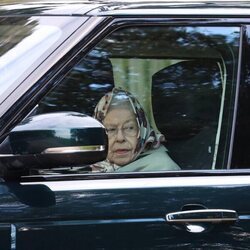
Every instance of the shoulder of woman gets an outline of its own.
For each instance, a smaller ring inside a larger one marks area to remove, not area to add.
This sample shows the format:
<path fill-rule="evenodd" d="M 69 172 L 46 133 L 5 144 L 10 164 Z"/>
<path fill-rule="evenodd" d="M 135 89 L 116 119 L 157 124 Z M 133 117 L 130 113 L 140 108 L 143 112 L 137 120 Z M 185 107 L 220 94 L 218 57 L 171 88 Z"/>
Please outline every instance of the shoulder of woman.
<path fill-rule="evenodd" d="M 117 171 L 121 172 L 134 171 L 139 171 L 137 172 L 144 171 L 158 171 L 171 170 L 175 171 L 176 170 L 180 170 L 179 166 L 171 159 L 167 153 L 167 149 L 163 146 L 161 146 L 157 149 L 155 149 L 149 150 L 141 154 L 139 158 L 133 162 L 129 164 L 118 169 Z"/>

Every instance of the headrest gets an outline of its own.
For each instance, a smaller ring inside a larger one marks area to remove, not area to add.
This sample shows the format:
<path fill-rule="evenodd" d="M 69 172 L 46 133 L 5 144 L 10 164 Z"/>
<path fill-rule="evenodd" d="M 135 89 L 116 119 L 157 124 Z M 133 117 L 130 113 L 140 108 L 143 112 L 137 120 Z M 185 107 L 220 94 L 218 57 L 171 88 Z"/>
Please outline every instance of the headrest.
<path fill-rule="evenodd" d="M 182 61 L 162 69 L 153 75 L 152 80 L 152 100 L 154 116 L 158 128 L 167 138 L 191 137 L 199 132 L 201 128 L 214 121 L 218 122 L 218 115 L 220 108 L 220 98 L 222 91 L 221 77 L 219 68 L 216 60 L 200 60 L 192 60 Z"/>

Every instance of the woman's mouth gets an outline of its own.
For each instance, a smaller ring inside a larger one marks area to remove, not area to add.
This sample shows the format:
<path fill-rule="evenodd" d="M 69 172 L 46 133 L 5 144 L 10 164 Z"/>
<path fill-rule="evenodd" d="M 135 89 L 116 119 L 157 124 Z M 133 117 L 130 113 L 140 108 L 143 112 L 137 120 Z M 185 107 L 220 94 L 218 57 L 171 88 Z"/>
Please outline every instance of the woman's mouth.
<path fill-rule="evenodd" d="M 117 149 L 116 151 L 115 149 L 115 154 L 119 155 L 120 156 L 126 155 L 131 152 L 130 151 L 129 149 Z"/>

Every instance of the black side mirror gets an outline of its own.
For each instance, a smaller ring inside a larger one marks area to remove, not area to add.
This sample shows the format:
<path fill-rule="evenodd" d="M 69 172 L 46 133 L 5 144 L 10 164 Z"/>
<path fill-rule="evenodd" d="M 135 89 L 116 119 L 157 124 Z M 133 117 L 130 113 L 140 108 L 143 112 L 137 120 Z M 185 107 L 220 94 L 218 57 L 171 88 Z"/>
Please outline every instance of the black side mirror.
<path fill-rule="evenodd" d="M 58 112 L 32 116 L 27 118 L 12 130 L 4 142 L 0 146 L 0 161 L 1 165 L 10 170 L 13 169 L 43 169 L 73 166 L 81 166 L 91 164 L 106 159 L 108 147 L 108 138 L 104 126 L 99 122 L 93 118 L 76 112 Z"/>

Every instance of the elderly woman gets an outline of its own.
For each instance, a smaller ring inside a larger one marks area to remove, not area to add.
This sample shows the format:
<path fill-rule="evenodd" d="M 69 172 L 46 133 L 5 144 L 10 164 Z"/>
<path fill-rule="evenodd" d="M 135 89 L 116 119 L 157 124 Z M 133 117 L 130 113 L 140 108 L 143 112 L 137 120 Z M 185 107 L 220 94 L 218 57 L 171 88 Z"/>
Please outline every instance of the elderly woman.
<path fill-rule="evenodd" d="M 121 89 L 114 88 L 112 92 L 107 93 L 99 102 L 95 108 L 94 117 L 102 123 L 105 127 L 108 135 L 109 143 L 108 155 L 106 160 L 93 165 L 93 170 L 104 172 L 149 171 L 179 170 L 180 169 L 176 163 L 168 156 L 166 148 L 160 143 L 165 140 L 163 135 L 155 132 L 150 125 L 142 107 L 136 99 L 128 92 Z"/>

